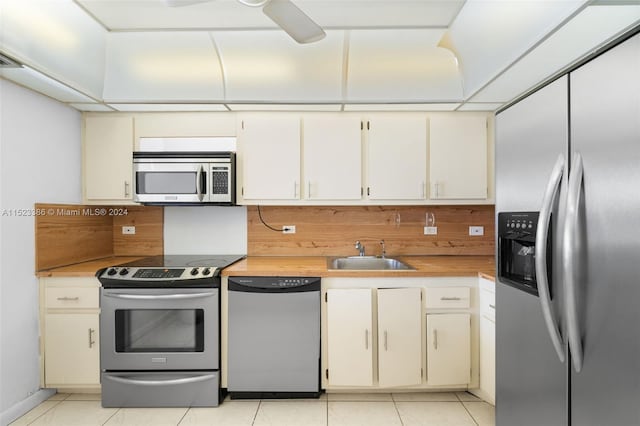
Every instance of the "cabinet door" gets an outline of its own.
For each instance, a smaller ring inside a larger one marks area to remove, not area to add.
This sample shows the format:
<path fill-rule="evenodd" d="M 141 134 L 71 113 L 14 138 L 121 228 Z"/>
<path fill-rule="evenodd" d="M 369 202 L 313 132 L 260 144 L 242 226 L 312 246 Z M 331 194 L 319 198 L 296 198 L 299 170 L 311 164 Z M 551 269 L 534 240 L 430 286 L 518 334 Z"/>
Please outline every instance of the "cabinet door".
<path fill-rule="evenodd" d="M 99 343 L 99 314 L 46 314 L 45 319 L 45 382 L 47 386 L 54 385 L 95 385 L 100 383 Z"/>
<path fill-rule="evenodd" d="M 470 380 L 470 314 L 428 314 L 427 319 L 427 384 L 432 385 L 461 385 L 468 384 Z"/>
<path fill-rule="evenodd" d="M 456 116 L 454 117 L 433 117 L 430 121 L 430 146 L 429 155 L 431 192 L 430 199 L 487 199 L 487 127 L 486 116 Z"/>
<path fill-rule="evenodd" d="M 378 289 L 378 332 L 379 386 L 384 387 L 418 385 L 423 381 L 421 372 L 422 360 L 421 293 L 421 288 L 404 288 L 402 289 Z"/>
<path fill-rule="evenodd" d="M 99 117 L 89 116 L 85 118 L 84 153 L 84 173 L 85 195 L 86 200 L 112 200 L 116 201 L 123 200 L 132 200 L 132 163 L 133 141 L 133 118 L 125 116 L 103 116 Z"/>
<path fill-rule="evenodd" d="M 480 387 L 487 399 L 488 403 L 495 404 L 495 323 L 481 314 L 480 321 Z"/>
<path fill-rule="evenodd" d="M 381 117 L 368 122 L 368 194 L 370 199 L 391 200 L 397 200 L 424 199 L 426 190 L 426 167 L 427 161 L 426 144 L 427 121 L 425 117 Z"/>
<path fill-rule="evenodd" d="M 372 289 L 336 289 L 327 291 L 327 319 L 328 383 L 332 386 L 373 386 L 373 342 Z"/>
<path fill-rule="evenodd" d="M 241 151 L 242 171 L 242 195 L 245 200 L 292 200 L 300 198 L 300 119 L 296 117 L 264 117 L 248 117 L 243 119 L 240 134 L 239 147 Z"/>
<path fill-rule="evenodd" d="M 333 200 L 360 200 L 362 195 L 361 170 L 362 161 L 361 122 L 357 117 L 334 117 L 304 117 L 304 191 L 306 199 Z"/>

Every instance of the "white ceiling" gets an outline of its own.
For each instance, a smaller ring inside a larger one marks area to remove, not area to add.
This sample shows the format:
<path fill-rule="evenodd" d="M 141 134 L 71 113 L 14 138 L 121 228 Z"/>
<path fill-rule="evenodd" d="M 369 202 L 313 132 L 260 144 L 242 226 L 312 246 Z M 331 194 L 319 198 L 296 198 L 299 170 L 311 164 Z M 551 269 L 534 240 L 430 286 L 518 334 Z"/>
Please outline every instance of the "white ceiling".
<path fill-rule="evenodd" d="M 164 0 L 0 0 L 0 51 L 28 66 L 23 68 L 0 68 L 0 75 L 83 110 L 161 111 L 290 110 L 495 110 L 607 42 L 640 23 L 640 0 L 293 0 L 297 6 L 326 30 L 327 37 L 318 42 L 302 45 L 296 43 L 257 8 L 248 7 L 235 0 L 218 0 L 182 7 L 168 7 Z"/>

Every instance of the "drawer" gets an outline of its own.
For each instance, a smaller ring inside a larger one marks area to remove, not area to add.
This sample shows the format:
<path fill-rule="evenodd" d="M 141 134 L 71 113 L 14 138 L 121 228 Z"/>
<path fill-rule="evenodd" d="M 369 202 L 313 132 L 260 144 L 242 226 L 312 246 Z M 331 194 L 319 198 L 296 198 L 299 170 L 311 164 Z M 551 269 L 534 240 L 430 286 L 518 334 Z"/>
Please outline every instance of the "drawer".
<path fill-rule="evenodd" d="M 470 287 L 438 287 L 434 288 L 425 288 L 426 304 L 426 308 L 443 309 L 465 309 L 470 307 Z"/>
<path fill-rule="evenodd" d="M 480 315 L 495 323 L 495 293 L 492 291 L 488 291 L 484 288 L 480 288 L 479 297 L 479 303 Z"/>
<path fill-rule="evenodd" d="M 99 288 L 93 287 L 89 288 L 71 287 L 49 287 L 45 289 L 46 309 L 55 308 L 61 309 L 72 308 L 99 308 Z"/>

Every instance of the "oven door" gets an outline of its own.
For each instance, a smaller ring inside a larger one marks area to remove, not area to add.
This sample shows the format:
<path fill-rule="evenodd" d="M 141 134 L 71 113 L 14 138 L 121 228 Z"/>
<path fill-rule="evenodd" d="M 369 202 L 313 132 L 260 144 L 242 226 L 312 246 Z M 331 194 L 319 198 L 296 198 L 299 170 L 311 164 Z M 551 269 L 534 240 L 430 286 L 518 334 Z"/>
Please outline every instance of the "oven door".
<path fill-rule="evenodd" d="M 207 189 L 209 164 L 193 159 L 177 159 L 173 162 L 164 162 L 157 159 L 135 159 L 134 164 L 134 201 L 142 203 L 200 203 L 210 201 Z"/>
<path fill-rule="evenodd" d="M 101 288 L 100 341 L 101 345 L 100 356 L 102 370 L 118 371 L 135 370 L 214 370 L 219 368 L 219 288 L 179 289 L 174 288 L 162 289 L 135 288 L 127 289 L 109 289 Z"/>

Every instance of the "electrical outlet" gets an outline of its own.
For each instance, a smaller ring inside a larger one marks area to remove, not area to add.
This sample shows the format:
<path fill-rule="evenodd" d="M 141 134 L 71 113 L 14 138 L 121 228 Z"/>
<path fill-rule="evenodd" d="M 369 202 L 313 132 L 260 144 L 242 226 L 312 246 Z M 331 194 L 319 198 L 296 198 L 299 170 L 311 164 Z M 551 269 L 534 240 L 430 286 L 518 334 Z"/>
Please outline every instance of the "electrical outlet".
<path fill-rule="evenodd" d="M 135 226 L 122 226 L 122 234 L 129 235 L 134 235 L 136 232 Z"/>
<path fill-rule="evenodd" d="M 484 227 L 482 226 L 469 226 L 469 235 L 472 236 L 483 236 L 484 234 Z"/>
<path fill-rule="evenodd" d="M 295 234 L 296 232 L 296 226 L 294 225 L 286 225 L 282 227 L 282 232 L 286 234 Z"/>
<path fill-rule="evenodd" d="M 424 235 L 437 235 L 437 227 L 435 226 L 425 226 L 424 229 Z"/>

